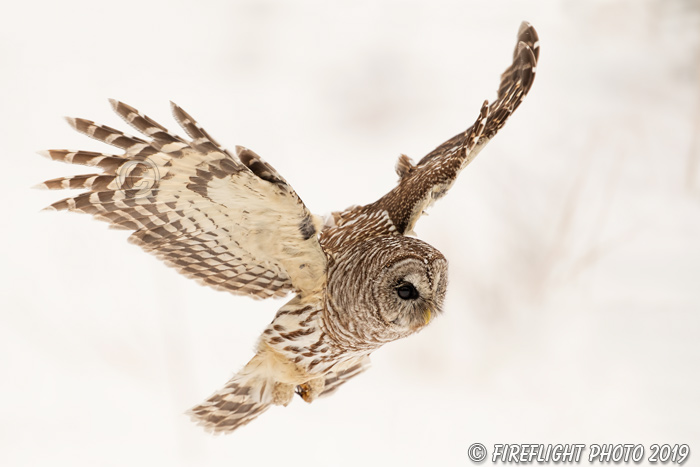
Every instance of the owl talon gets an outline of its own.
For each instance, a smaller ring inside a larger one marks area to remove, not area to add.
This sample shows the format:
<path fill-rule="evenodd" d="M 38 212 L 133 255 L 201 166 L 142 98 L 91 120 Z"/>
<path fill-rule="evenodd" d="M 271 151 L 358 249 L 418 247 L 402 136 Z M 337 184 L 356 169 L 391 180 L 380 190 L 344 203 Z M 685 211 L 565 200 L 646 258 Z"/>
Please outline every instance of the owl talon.
<path fill-rule="evenodd" d="M 322 393 L 325 386 L 325 378 L 317 378 L 297 386 L 296 391 L 305 402 L 310 403 L 312 402 Z"/>

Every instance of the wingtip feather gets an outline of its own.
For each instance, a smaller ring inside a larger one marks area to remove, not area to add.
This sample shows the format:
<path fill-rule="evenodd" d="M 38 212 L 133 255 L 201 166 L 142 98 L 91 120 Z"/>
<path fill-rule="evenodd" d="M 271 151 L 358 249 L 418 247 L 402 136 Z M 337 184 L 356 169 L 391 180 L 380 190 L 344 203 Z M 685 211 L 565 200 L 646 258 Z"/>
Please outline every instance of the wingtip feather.
<path fill-rule="evenodd" d="M 518 33 L 519 38 L 524 32 L 532 27 L 531 23 L 530 23 L 527 21 L 523 20 L 520 25 Z"/>
<path fill-rule="evenodd" d="M 178 104 L 171 100 L 169 102 L 170 104 L 171 112 L 177 121 L 179 122 L 184 111 L 183 110 Z"/>
<path fill-rule="evenodd" d="M 526 21 L 523 21 L 520 26 L 518 33 L 518 41 L 523 42 L 530 48 L 536 60 L 538 59 L 539 51 L 539 39 L 538 34 L 536 30 L 532 25 L 532 24 Z"/>

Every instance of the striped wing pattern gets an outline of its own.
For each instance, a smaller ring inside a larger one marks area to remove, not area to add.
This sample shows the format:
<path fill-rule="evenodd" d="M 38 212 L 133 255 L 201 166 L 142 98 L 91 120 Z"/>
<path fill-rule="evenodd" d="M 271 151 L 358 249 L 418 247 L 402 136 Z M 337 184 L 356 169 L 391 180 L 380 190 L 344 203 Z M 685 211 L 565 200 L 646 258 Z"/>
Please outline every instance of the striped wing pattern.
<path fill-rule="evenodd" d="M 393 234 L 411 234 L 416 221 L 434 201 L 445 195 L 463 168 L 472 161 L 480 151 L 496 134 L 519 105 L 530 89 L 534 80 L 539 53 L 539 40 L 535 30 L 528 22 L 523 22 L 520 27 L 512 63 L 502 75 L 496 100 L 492 103 L 484 102 L 479 115 L 474 124 L 465 131 L 446 141 L 415 164 L 407 156 L 402 155 L 397 162 L 396 170 L 400 178 L 398 185 L 378 201 L 353 212 L 341 213 L 338 226 L 353 220 L 356 215 L 378 210 L 386 211 L 396 230 Z"/>
<path fill-rule="evenodd" d="M 284 295 L 291 291 L 309 293 L 319 288 L 324 281 L 326 258 L 316 237 L 321 221 L 311 214 L 291 187 L 271 166 L 249 149 L 237 146 L 235 154 L 224 149 L 188 114 L 176 105 L 172 105 L 173 115 L 191 139 L 182 138 L 123 102 L 111 101 L 116 112 L 144 137 L 135 137 L 88 120 L 68 118 L 69 122 L 77 131 L 124 150 L 124 154 L 116 155 L 84 151 L 52 150 L 42 153 L 54 160 L 100 168 L 101 173 L 48 180 L 39 186 L 50 189 L 84 189 L 84 193 L 54 203 L 47 209 L 64 210 L 87 213 L 116 227 L 135 231 L 128 239 L 161 259 L 181 273 L 209 286 L 237 294 L 263 298 Z"/>
<path fill-rule="evenodd" d="M 534 81 L 539 54 L 539 40 L 536 30 L 528 22 L 523 22 L 519 29 L 517 41 L 513 54 L 513 61 L 501 76 L 497 97 L 495 101 L 489 105 L 489 116 L 481 137 L 476 146 L 464 160 L 463 166 L 467 165 L 499 130 L 503 127 L 510 116 L 519 106 L 529 91 Z M 457 150 L 463 147 L 470 133 L 471 128 L 465 132 L 461 133 L 446 141 L 420 160 L 416 167 L 426 166 L 430 161 L 443 159 L 453 156 Z"/>

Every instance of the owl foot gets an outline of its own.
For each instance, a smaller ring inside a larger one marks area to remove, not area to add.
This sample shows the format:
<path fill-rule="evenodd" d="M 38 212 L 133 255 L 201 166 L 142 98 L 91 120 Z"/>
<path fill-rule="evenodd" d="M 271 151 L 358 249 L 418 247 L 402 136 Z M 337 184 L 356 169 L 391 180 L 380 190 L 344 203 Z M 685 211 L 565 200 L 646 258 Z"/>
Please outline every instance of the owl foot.
<path fill-rule="evenodd" d="M 303 400 L 310 404 L 313 401 L 322 393 L 325 386 L 325 378 L 316 378 L 297 386 L 297 393 L 301 396 Z"/>
<path fill-rule="evenodd" d="M 276 382 L 273 389 L 272 396 L 272 400 L 273 404 L 278 405 L 287 406 L 291 401 L 293 397 L 294 393 L 294 386 L 291 384 Z"/>

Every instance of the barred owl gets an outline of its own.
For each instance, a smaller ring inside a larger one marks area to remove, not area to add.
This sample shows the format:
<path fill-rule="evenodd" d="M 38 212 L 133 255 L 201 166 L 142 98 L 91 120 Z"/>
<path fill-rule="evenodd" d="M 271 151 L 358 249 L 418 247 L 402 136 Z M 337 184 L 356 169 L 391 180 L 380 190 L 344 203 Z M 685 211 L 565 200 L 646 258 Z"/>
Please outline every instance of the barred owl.
<path fill-rule="evenodd" d="M 222 388 L 188 412 L 194 420 L 213 432 L 230 432 L 252 420 L 273 405 L 288 405 L 295 393 L 308 402 L 332 392 L 367 367 L 370 354 L 382 345 L 422 330 L 442 309 L 447 281 L 447 261 L 439 251 L 418 239 L 407 236 L 426 209 L 449 190 L 458 175 L 496 133 L 521 102 L 533 83 L 539 51 L 538 37 L 532 25 L 521 24 L 511 66 L 502 75 L 496 101 L 484 103 L 473 126 L 456 135 L 415 163 L 402 154 L 397 162 L 398 185 L 374 203 L 332 213 L 324 219 L 312 214 L 283 177 L 269 164 L 251 150 L 238 146 L 233 153 L 223 148 L 184 110 L 173 103 L 173 115 L 190 138 L 180 137 L 123 102 L 111 101 L 115 111 L 144 136 L 135 137 L 85 119 L 67 119 L 76 130 L 125 151 L 118 155 L 84 151 L 50 150 L 45 153 L 50 159 L 101 168 L 101 173 L 48 180 L 40 186 L 50 189 L 85 189 L 84 193 L 55 203 L 47 209 L 85 212 L 116 227 L 134 231 L 128 239 L 187 276 L 213 288 L 261 299 L 294 294 L 293 298 L 281 308 L 259 338 L 256 355 Z"/>

